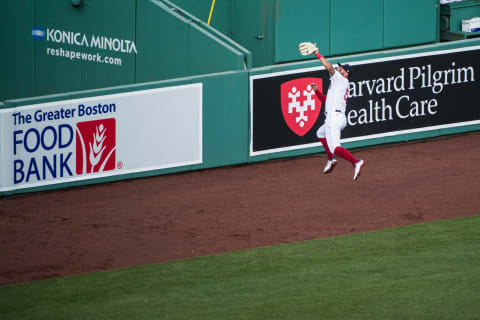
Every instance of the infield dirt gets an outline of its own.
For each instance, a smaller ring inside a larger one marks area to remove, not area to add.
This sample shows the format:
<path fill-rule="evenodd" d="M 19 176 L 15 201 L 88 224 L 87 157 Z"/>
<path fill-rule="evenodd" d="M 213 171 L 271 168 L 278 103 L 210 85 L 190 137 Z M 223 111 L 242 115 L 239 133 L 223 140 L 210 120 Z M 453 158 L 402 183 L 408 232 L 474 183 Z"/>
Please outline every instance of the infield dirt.
<path fill-rule="evenodd" d="M 56 277 L 142 265 L 284 243 L 309 240 L 451 218 L 471 216 L 480 214 L 480 132 L 427 141 L 392 145 L 368 149 L 352 150 L 355 155 L 365 160 L 366 164 L 359 181 L 353 182 L 353 167 L 341 159 L 332 174 L 322 174 L 326 159 L 323 154 L 233 167 L 220 168 L 19 196 L 0 199 L 0 285 L 12 284 Z"/>

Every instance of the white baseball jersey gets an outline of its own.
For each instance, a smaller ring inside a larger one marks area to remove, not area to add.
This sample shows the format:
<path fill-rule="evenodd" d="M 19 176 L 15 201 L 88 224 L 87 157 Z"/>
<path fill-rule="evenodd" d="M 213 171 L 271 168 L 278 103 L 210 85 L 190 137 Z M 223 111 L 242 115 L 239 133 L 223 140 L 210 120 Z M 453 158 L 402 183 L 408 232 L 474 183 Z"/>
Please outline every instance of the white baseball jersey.
<path fill-rule="evenodd" d="M 348 94 L 349 83 L 348 79 L 335 70 L 335 74 L 330 77 L 331 81 L 325 104 L 325 111 L 327 115 L 325 122 L 317 131 L 317 138 L 326 138 L 328 146 L 333 154 L 337 147 L 341 146 L 340 141 L 341 135 L 341 131 L 345 128 L 347 124 L 345 115 L 346 105 Z"/>
<path fill-rule="evenodd" d="M 346 107 L 346 103 L 348 95 L 349 82 L 347 78 L 346 78 L 335 69 L 335 73 L 330 77 L 330 86 L 327 95 L 325 106 L 325 111 L 329 114 L 338 110 L 345 114 Z"/>

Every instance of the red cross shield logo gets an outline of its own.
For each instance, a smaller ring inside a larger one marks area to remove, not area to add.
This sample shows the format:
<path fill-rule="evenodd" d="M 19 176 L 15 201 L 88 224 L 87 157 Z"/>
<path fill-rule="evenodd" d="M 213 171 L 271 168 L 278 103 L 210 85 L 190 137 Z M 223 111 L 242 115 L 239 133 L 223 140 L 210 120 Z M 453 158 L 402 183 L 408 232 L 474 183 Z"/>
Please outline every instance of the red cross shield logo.
<path fill-rule="evenodd" d="M 304 136 L 313 127 L 319 116 L 322 105 L 322 103 L 316 95 L 311 85 L 312 83 L 316 83 L 320 92 L 322 92 L 323 82 L 321 78 L 301 78 L 286 82 L 281 85 L 281 105 L 283 117 L 290 130 L 299 136 Z"/>

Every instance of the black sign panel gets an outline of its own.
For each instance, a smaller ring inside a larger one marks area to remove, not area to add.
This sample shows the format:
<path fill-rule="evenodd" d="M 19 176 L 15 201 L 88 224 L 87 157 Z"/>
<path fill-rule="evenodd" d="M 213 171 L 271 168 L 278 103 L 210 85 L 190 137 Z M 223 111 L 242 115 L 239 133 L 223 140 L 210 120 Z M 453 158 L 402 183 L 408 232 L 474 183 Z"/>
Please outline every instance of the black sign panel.
<path fill-rule="evenodd" d="M 346 112 L 347 126 L 342 132 L 342 139 L 364 137 L 375 135 L 381 136 L 393 132 L 407 133 L 414 130 L 428 130 L 433 127 L 447 127 L 480 120 L 480 103 L 477 95 L 480 91 L 480 49 L 476 47 L 448 51 L 423 53 L 416 55 L 353 63 Z M 295 70 L 290 73 L 252 76 L 252 155 L 291 149 L 300 149 L 317 142 L 316 131 L 324 121 L 323 108 L 318 117 L 303 121 L 310 107 L 309 88 L 289 86 L 289 91 L 282 90 L 282 85 L 288 82 L 294 83 L 306 78 L 319 78 L 323 80 L 323 92 L 327 92 L 329 84 L 329 76 L 326 70 L 307 71 Z M 292 118 L 285 117 L 294 117 L 299 125 L 307 125 L 312 128 L 302 135 L 292 129 Z M 316 108 L 321 103 L 317 99 Z"/>

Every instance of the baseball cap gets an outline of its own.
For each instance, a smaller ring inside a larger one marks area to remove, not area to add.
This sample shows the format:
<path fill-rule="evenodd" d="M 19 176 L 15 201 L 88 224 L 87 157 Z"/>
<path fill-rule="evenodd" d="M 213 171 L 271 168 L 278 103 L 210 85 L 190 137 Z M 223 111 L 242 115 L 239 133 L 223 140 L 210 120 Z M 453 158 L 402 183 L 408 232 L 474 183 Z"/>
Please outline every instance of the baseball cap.
<path fill-rule="evenodd" d="M 349 77 L 352 73 L 352 70 L 350 65 L 348 64 L 344 64 L 338 63 L 338 65 L 344 69 L 349 75 Z"/>

